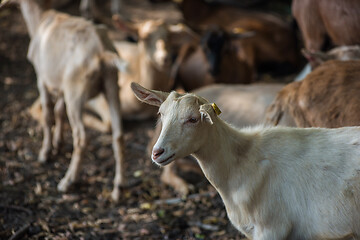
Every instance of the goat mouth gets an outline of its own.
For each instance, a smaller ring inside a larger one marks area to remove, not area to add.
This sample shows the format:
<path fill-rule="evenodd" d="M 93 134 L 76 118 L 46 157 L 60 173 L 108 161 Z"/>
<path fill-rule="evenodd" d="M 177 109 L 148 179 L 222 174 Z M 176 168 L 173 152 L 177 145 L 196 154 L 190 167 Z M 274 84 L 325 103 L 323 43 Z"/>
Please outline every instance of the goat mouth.
<path fill-rule="evenodd" d="M 155 160 L 156 163 L 161 166 L 164 166 L 168 164 L 172 161 L 174 156 L 175 156 L 175 153 L 173 154 L 169 157 L 163 160 Z"/>

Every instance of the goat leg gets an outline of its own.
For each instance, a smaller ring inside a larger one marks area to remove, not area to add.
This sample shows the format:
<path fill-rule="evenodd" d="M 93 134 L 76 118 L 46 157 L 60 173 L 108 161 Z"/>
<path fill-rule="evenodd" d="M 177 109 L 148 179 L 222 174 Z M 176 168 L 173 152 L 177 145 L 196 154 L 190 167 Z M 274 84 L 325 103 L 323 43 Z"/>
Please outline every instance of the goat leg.
<path fill-rule="evenodd" d="M 54 153 L 57 154 L 58 152 L 63 139 L 63 133 L 62 135 L 63 129 L 64 120 L 65 114 L 65 107 L 64 98 L 62 97 L 60 97 L 57 101 L 54 108 L 55 120 L 55 126 L 53 140 Z"/>
<path fill-rule="evenodd" d="M 180 193 L 183 196 L 187 196 L 189 192 L 188 184 L 181 178 L 175 173 L 175 166 L 176 166 L 174 162 L 173 162 L 169 164 L 165 166 L 164 165 L 163 171 L 161 175 L 161 181 L 170 186 L 174 188 L 176 192 Z"/>
<path fill-rule="evenodd" d="M 38 161 L 43 163 L 47 161 L 52 148 L 51 139 L 51 127 L 53 122 L 52 120 L 53 112 L 50 95 L 45 86 L 41 80 L 39 80 L 38 83 L 38 87 L 40 95 L 40 100 L 43 111 L 42 114 L 43 119 L 42 123 L 43 129 L 43 141 L 42 146 L 39 153 L 38 160 Z"/>
<path fill-rule="evenodd" d="M 85 128 L 81 117 L 82 115 L 83 99 L 77 95 L 76 91 L 64 91 L 65 95 L 65 100 L 67 113 L 72 130 L 73 138 L 73 143 L 74 149 L 72 155 L 71 162 L 69 167 L 64 178 L 60 182 L 58 185 L 58 191 L 66 192 L 73 182 L 74 183 L 78 178 L 79 174 L 79 170 L 83 157 L 84 150 L 86 145 L 86 137 Z"/>
<path fill-rule="evenodd" d="M 105 80 L 105 93 L 109 106 L 112 127 L 113 147 L 114 154 L 116 165 L 115 171 L 114 186 L 111 196 L 114 201 L 118 201 L 120 196 L 120 192 L 119 187 L 125 184 L 124 167 L 124 142 L 122 122 L 120 101 L 119 94 L 119 88 L 117 82 L 117 69 L 112 67 L 108 67 L 110 71 L 106 71 Z"/>
<path fill-rule="evenodd" d="M 111 130 L 111 120 L 109 107 L 105 97 L 103 94 L 99 94 L 98 96 L 86 102 L 85 109 L 98 115 L 101 118 L 97 118 L 97 117 L 92 115 L 85 112 L 83 119 L 85 126 L 95 129 L 101 132 L 110 132 Z"/>

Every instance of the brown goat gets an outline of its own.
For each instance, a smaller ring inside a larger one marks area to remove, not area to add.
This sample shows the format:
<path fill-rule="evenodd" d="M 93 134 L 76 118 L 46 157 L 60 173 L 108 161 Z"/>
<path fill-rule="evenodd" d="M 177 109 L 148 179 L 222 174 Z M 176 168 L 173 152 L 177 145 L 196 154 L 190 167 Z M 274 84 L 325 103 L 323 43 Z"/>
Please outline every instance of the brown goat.
<path fill-rule="evenodd" d="M 312 51 L 322 50 L 322 48 L 327 36 L 331 39 L 332 43 L 336 45 L 349 45 L 360 44 L 360 1 L 356 0 L 344 0 L 340 1 L 336 0 L 293 0 L 292 5 L 292 12 L 300 28 L 304 41 L 306 49 Z"/>
<path fill-rule="evenodd" d="M 252 70 L 246 61 L 239 59 L 237 55 L 237 46 L 234 42 L 241 38 L 253 37 L 254 33 L 252 32 L 236 33 L 229 33 L 217 27 L 210 27 L 198 41 L 195 40 L 188 44 L 184 44 L 180 50 L 177 59 L 173 65 L 171 75 L 172 79 L 176 79 L 177 84 L 184 88 L 187 92 L 197 88 L 216 83 L 251 83 L 254 79 Z"/>
<path fill-rule="evenodd" d="M 252 31 L 256 33 L 255 37 L 238 40 L 238 57 L 243 60 L 255 71 L 261 64 L 272 63 L 289 63 L 296 67 L 298 61 L 299 55 L 296 45 L 295 36 L 289 25 L 274 15 L 257 12 L 238 9 L 233 7 L 212 5 L 207 4 L 202 0 L 184 0 L 178 5 L 187 24 L 194 29 L 206 29 L 212 25 L 220 26 L 229 32 L 248 31 Z"/>
<path fill-rule="evenodd" d="M 360 61 L 355 60 L 349 61 L 330 60 L 319 66 L 308 75 L 303 81 L 290 83 L 279 92 L 275 100 L 270 106 L 267 113 L 267 123 L 273 125 L 277 125 L 284 116 L 291 116 L 298 127 L 327 127 L 332 128 L 346 126 L 356 126 L 360 125 L 360 100 L 359 96 L 360 88 Z"/>

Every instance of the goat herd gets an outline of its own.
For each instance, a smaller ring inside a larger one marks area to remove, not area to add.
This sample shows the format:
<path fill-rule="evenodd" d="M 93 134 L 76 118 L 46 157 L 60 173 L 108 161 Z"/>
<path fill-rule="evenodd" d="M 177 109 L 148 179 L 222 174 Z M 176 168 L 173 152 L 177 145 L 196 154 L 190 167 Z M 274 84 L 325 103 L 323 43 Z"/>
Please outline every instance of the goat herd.
<path fill-rule="evenodd" d="M 35 0 L 4 0 L 0 9 L 15 3 L 19 5 L 31 39 L 27 56 L 35 68 L 40 98 L 31 106 L 30 114 L 43 125 L 43 142 L 37 160 L 45 163 L 53 150 L 57 151 L 62 140 L 65 113 L 72 128 L 73 150 L 70 166 L 57 188 L 64 193 L 79 177 L 80 166 L 87 146 L 85 125 L 104 132 L 111 130 L 114 156 L 116 162 L 114 185 L 111 197 L 116 202 L 122 197 L 119 188 L 126 184 L 124 162 L 125 152 L 122 119 L 140 120 L 159 116 L 160 121 L 149 145 L 153 162 L 165 168 L 161 179 L 183 195 L 190 193 L 186 182 L 175 174 L 173 161 L 191 155 L 195 157 L 207 179 L 216 189 L 224 202 L 229 219 L 235 227 L 249 239 L 263 240 L 296 239 L 360 239 L 360 127 L 355 127 L 360 124 L 360 82 L 356 82 L 360 72 L 360 24 L 360 2 L 356 0 L 292 0 L 292 13 L 299 29 L 304 45 L 302 52 L 309 62 L 308 72 L 304 71 L 292 83 L 259 83 L 258 78 L 262 68 L 288 73 L 296 71 L 300 60 L 300 53 L 293 28 L 279 17 L 267 13 L 245 10 L 227 6 L 209 4 L 202 0 L 184 0 L 177 2 L 185 23 L 171 24 L 161 19 L 130 23 L 120 15 L 113 15 L 113 23 L 115 27 L 136 39 L 136 43 L 109 39 L 107 27 L 95 25 L 88 20 L 52 10 L 43 10 Z M 180 88 L 190 93 L 180 93 L 172 90 Z M 52 129 L 52 117 L 56 126 Z M 55 99 L 54 109 L 51 103 Z M 321 52 L 324 48 L 330 51 Z"/>

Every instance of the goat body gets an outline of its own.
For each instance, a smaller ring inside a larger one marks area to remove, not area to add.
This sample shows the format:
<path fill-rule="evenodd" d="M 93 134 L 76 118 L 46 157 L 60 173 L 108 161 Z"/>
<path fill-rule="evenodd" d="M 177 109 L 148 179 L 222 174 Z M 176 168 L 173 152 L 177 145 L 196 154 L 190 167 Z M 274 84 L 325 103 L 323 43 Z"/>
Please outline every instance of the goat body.
<path fill-rule="evenodd" d="M 58 185 L 59 191 L 67 191 L 71 184 L 77 180 L 86 144 L 85 129 L 82 120 L 83 107 L 86 101 L 101 92 L 105 94 L 110 107 L 110 111 L 113 136 L 113 146 L 116 163 L 116 171 L 112 196 L 115 201 L 119 199 L 119 185 L 124 183 L 123 166 L 123 138 L 119 98 L 118 95 L 117 74 L 118 69 L 114 66 L 121 61 L 117 54 L 111 51 L 103 41 L 104 36 L 100 36 L 101 30 L 97 30 L 91 23 L 80 18 L 50 10 L 44 11 L 32 0 L 13 0 L 19 4 L 31 37 L 28 53 L 28 58 L 34 66 L 37 76 L 37 81 L 42 109 L 44 139 L 39 155 L 39 161 L 43 162 L 47 161 L 53 145 L 57 151 L 61 141 L 63 118 L 65 111 L 65 106 L 72 130 L 74 148 L 70 166 L 65 176 Z M 51 102 L 52 95 L 57 99 L 55 106 L 55 131 L 52 145 L 52 133 L 51 129 L 53 113 Z"/>
<path fill-rule="evenodd" d="M 206 4 L 204 0 L 182 0 L 179 6 L 185 20 L 191 28 L 198 29 L 206 28 L 212 25 L 216 25 L 223 28 L 228 32 L 231 33 L 243 30 L 256 32 L 254 37 L 236 41 L 237 49 L 239 59 L 246 62 L 255 73 L 261 64 L 272 62 L 283 63 L 289 63 L 296 67 L 299 57 L 299 55 L 296 47 L 295 36 L 289 25 L 274 15 L 251 11 L 248 11 L 225 6 L 213 6 Z"/>
<path fill-rule="evenodd" d="M 216 102 L 222 110 L 222 119 L 232 124 L 237 127 L 253 126 L 265 122 L 271 125 L 307 127 L 331 127 L 354 126 L 360 124 L 358 113 L 357 92 L 359 88 L 356 78 L 357 66 L 353 62 L 353 67 L 349 67 L 342 69 L 336 63 L 324 66 L 311 75 L 310 79 L 305 80 L 304 83 L 278 84 L 227 85 L 219 84 L 204 87 L 194 91 L 194 93 L 209 100 L 211 102 Z M 359 46 L 343 46 L 332 49 L 328 53 L 303 51 L 310 58 L 319 65 L 332 59 L 337 59 L 342 61 L 346 61 L 359 58 Z M 188 189 L 187 184 L 178 176 L 174 170 L 175 166 L 173 164 L 165 167 L 161 177 L 162 181 L 175 188 L 175 190 L 183 194 L 188 194 Z M 161 124 L 156 127 L 155 133 L 148 145 L 148 149 L 152 149 L 160 134 Z M 330 99 L 324 96 L 331 96 Z"/>
<path fill-rule="evenodd" d="M 292 12 L 300 28 L 305 44 L 306 49 L 313 51 L 317 51 L 321 50 L 325 42 L 325 37 L 329 36 L 333 44 L 338 45 L 349 45 L 360 44 L 360 27 L 358 23 L 360 20 L 360 2 L 356 0 L 345 0 L 341 1 L 333 0 L 294 0 L 292 3 Z"/>
<path fill-rule="evenodd" d="M 196 157 L 206 177 L 217 190 L 223 199 L 229 218 L 236 228 L 249 238 L 255 240 L 284 239 L 343 239 L 350 237 L 360 239 L 360 127 L 352 127 L 333 129 L 323 129 L 319 128 L 307 129 L 280 127 L 272 128 L 258 127 L 238 130 L 232 127 L 217 116 L 212 105 L 204 99 L 193 94 L 166 93 L 146 89 L 134 83 L 131 87 L 139 100 L 159 107 L 162 124 L 161 134 L 153 149 L 152 158 L 155 163 L 161 166 L 168 164 L 174 160 L 191 154 Z"/>
<path fill-rule="evenodd" d="M 277 125 L 280 120 L 285 116 L 292 118 L 298 127 L 329 127 L 356 126 L 360 125 L 360 101 L 359 97 L 360 85 L 360 61 L 347 61 L 331 60 L 325 62 L 314 70 L 301 82 L 294 82 L 287 85 L 279 92 L 273 103 L 269 107 L 267 115 L 266 113 L 267 122 L 272 125 Z"/>
<path fill-rule="evenodd" d="M 200 41 L 193 41 L 187 44 L 184 44 L 180 50 L 177 58 L 172 68 L 172 78 L 187 91 L 215 83 L 251 83 L 254 79 L 254 70 L 249 66 L 247 61 L 238 57 L 238 51 L 237 41 L 242 38 L 252 37 L 253 33 L 249 32 L 241 33 L 237 34 L 229 33 L 222 29 L 213 27 L 208 29 L 202 36 Z"/>

